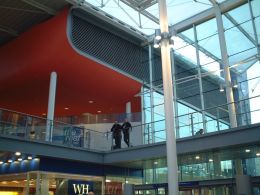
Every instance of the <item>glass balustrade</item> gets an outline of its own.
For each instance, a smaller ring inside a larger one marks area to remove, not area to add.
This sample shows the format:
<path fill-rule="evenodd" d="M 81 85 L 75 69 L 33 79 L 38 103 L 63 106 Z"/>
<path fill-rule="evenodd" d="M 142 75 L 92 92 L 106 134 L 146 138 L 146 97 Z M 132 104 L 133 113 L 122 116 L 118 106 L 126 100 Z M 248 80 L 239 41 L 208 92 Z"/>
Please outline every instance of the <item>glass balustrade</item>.
<path fill-rule="evenodd" d="M 48 141 L 53 143 L 70 147 L 78 147 L 102 151 L 108 151 L 112 149 L 115 144 L 111 130 L 113 123 L 112 121 L 95 124 L 86 124 L 82 123 L 75 125 L 57 121 L 52 121 L 47 124 L 47 119 L 45 118 L 39 117 L 4 109 L 0 109 L 0 134 L 6 136 L 10 136 L 28 140 Z M 176 136 L 177 138 L 194 137 L 200 136 L 203 134 L 225 130 L 230 128 L 229 124 L 228 105 L 226 104 L 204 110 L 206 114 L 205 121 L 202 118 L 202 111 L 196 111 L 176 117 Z M 130 146 L 134 146 L 157 143 L 166 141 L 165 123 L 164 119 L 143 124 L 138 120 L 132 122 L 132 128 L 130 132 Z M 256 123 L 257 121 L 251 119 L 252 115 L 259 113 L 260 109 L 257 108 L 249 110 L 243 109 L 243 106 L 252 100 L 260 99 L 260 95 L 254 97 L 245 99 L 235 102 L 237 112 L 238 126 L 242 126 Z M 122 132 L 121 143 L 121 148 L 127 148 Z M 48 130 L 51 129 L 51 136 L 50 140 L 46 139 L 46 130 Z M 202 129 L 205 125 L 206 129 Z"/>

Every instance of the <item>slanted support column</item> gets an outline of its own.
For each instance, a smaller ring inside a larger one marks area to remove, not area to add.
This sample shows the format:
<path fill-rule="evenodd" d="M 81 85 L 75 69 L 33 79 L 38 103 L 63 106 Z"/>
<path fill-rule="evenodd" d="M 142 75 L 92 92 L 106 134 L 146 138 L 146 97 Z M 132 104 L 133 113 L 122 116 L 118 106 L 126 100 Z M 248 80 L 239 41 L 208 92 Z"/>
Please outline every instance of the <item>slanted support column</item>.
<path fill-rule="evenodd" d="M 228 55 L 225 37 L 223 23 L 221 12 L 219 7 L 215 0 L 211 0 L 214 6 L 216 16 L 218 33 L 220 45 L 221 54 L 223 67 L 224 69 L 224 76 L 226 88 L 226 96 L 228 105 L 230 124 L 231 128 L 237 127 L 236 111 L 235 108 L 234 97 L 232 87 L 229 64 Z"/>
<path fill-rule="evenodd" d="M 201 70 L 200 58 L 199 51 L 199 46 L 198 42 L 196 26 L 194 24 L 193 27 L 195 42 L 196 54 L 198 75 L 199 84 L 200 96 L 201 103 L 202 117 L 203 126 L 204 132 L 207 132 L 207 125 L 205 110 L 204 97 L 203 90 L 203 86 Z"/>
<path fill-rule="evenodd" d="M 51 74 L 50 81 L 49 93 L 48 108 L 47 118 L 46 127 L 46 135 L 45 139 L 46 141 L 50 141 L 52 140 L 53 126 L 54 115 L 55 103 L 56 90 L 57 76 L 56 72 L 52 72 Z"/>
<path fill-rule="evenodd" d="M 175 105 L 173 101 L 173 90 L 172 79 L 171 60 L 169 43 L 169 39 L 164 37 L 161 41 L 161 50 L 162 72 L 163 81 L 164 99 L 165 118 L 166 136 L 166 144 L 167 156 L 168 178 L 168 194 L 173 195 L 178 195 L 178 174 L 177 157 L 176 146 L 175 131 L 174 120 L 175 116 L 174 115 Z M 158 0 L 160 21 L 160 29 L 162 35 L 169 34 L 168 23 L 166 0 Z"/>

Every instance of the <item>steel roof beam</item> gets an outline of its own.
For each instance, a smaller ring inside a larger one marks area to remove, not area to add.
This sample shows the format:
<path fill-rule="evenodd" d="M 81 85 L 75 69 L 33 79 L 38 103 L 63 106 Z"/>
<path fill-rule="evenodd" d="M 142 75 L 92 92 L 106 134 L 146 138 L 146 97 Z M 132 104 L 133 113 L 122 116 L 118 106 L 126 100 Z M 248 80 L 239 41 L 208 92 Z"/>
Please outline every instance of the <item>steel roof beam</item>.
<path fill-rule="evenodd" d="M 215 17 L 215 11 L 213 7 L 200 13 L 187 19 L 180 22 L 170 27 L 171 29 L 176 31 L 177 33 L 188 29 L 191 28 L 192 28 L 193 24 L 197 25 Z M 248 0 L 227 0 L 220 4 L 219 5 L 220 9 L 222 13 L 226 12 L 235 8 L 248 2 L 246 1 Z"/>
<path fill-rule="evenodd" d="M 57 15 L 57 11 L 40 3 L 34 0 L 21 0 L 24 2 L 32 6 L 44 11 L 45 12 L 51 15 Z"/>

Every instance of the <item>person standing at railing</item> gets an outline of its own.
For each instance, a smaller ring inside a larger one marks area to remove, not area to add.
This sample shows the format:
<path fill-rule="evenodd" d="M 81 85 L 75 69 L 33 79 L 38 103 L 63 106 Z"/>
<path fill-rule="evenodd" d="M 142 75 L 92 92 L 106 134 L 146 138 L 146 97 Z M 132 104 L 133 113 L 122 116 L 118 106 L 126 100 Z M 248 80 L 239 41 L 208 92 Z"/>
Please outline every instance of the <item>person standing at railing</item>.
<path fill-rule="evenodd" d="M 129 148 L 130 144 L 130 130 L 132 130 L 132 126 L 130 122 L 129 122 L 127 118 L 126 118 L 122 126 L 123 133 L 124 137 L 124 141 L 127 145 Z"/>
<path fill-rule="evenodd" d="M 121 132 L 122 126 L 119 124 L 118 123 L 116 120 L 115 122 L 111 129 L 112 134 L 113 138 L 115 141 L 115 146 L 113 146 L 113 149 L 120 149 L 121 147 L 121 141 L 122 137 Z"/>

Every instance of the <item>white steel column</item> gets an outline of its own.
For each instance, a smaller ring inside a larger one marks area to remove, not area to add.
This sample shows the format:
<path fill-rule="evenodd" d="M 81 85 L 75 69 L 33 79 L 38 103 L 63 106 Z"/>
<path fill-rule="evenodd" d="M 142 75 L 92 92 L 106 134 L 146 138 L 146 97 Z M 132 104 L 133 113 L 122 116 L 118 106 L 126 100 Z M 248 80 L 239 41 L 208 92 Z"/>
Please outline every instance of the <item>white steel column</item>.
<path fill-rule="evenodd" d="M 219 7 L 215 0 L 211 0 L 214 6 L 215 10 L 217 23 L 218 33 L 220 45 L 223 68 L 224 68 L 224 76 L 226 87 L 226 96 L 228 105 L 229 115 L 230 122 L 231 128 L 237 127 L 236 110 L 235 111 L 234 97 L 232 87 L 230 72 L 228 56 L 226 43 L 224 31 L 223 22 L 221 12 Z"/>
<path fill-rule="evenodd" d="M 179 118 L 178 110 L 177 95 L 177 91 L 176 76 L 176 72 L 174 58 L 174 50 L 172 50 L 171 55 L 171 66 L 172 70 L 173 90 L 173 101 L 175 106 L 174 107 L 175 118 L 174 123 L 175 121 L 175 126 L 176 138 L 179 138 L 180 137 Z"/>
<path fill-rule="evenodd" d="M 45 140 L 47 141 L 51 141 L 52 140 L 53 126 L 54 115 L 55 103 L 56 90 L 57 76 L 56 72 L 52 72 L 51 74 L 50 81 L 49 93 L 48 106 L 47 120 L 46 125 L 46 136 Z"/>
<path fill-rule="evenodd" d="M 167 165 L 168 167 L 168 195 L 178 195 L 178 172 L 177 159 L 176 144 L 174 122 L 174 112 L 173 95 L 172 76 L 171 65 L 170 50 L 169 43 L 169 39 L 164 37 L 164 35 L 169 33 L 167 11 L 166 0 L 158 0 L 160 20 L 160 28 L 162 36 L 161 47 L 162 74 L 163 79 L 164 99 L 165 118 L 166 134 Z"/>
<path fill-rule="evenodd" d="M 199 83 L 200 97 L 201 102 L 202 118 L 204 132 L 207 132 L 207 128 L 205 110 L 205 106 L 203 90 L 203 85 L 202 81 L 201 68 L 199 52 L 199 48 L 197 36 L 197 31 L 195 25 L 193 25 L 194 37 L 195 41 L 196 55 L 197 60 L 198 74 Z"/>
<path fill-rule="evenodd" d="M 152 143 L 155 143 L 155 137 L 154 120 L 154 105 L 153 88 L 153 74 L 152 57 L 152 47 L 153 46 L 149 45 L 149 74 L 150 78 L 149 76 L 150 82 L 150 98 L 151 114 L 151 127 L 152 139 Z"/>
<path fill-rule="evenodd" d="M 127 102 L 126 105 L 126 113 L 128 117 L 131 113 L 131 102 Z"/>

